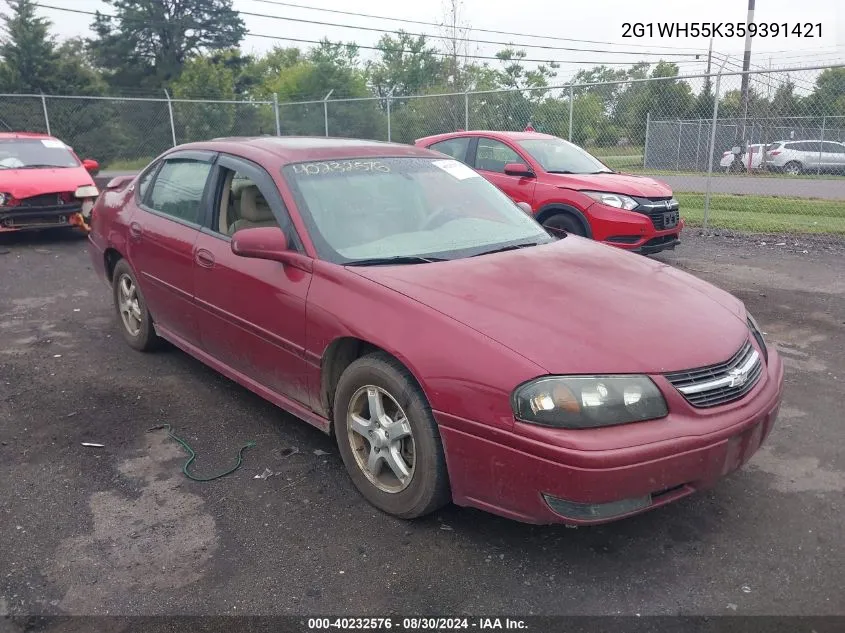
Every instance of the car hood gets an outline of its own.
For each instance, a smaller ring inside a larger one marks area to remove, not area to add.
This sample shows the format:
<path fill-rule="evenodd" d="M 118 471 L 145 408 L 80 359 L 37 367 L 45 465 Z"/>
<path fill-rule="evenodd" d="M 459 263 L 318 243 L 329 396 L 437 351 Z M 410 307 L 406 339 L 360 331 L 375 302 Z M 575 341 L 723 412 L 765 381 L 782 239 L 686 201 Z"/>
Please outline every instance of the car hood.
<path fill-rule="evenodd" d="M 546 174 L 553 184 L 561 188 L 579 190 L 598 191 L 650 198 L 669 197 L 673 196 L 672 189 L 666 184 L 649 177 L 617 173 L 605 173 L 603 174 Z"/>
<path fill-rule="evenodd" d="M 44 194 L 67 192 L 75 192 L 79 186 L 94 185 L 92 177 L 83 166 L 64 168 L 5 169 L 0 169 L 0 192 L 11 194 L 16 200 Z"/>
<path fill-rule="evenodd" d="M 659 373 L 689 369 L 722 362 L 731 357 L 748 337 L 744 306 L 738 299 L 719 289 L 663 263 L 572 235 L 552 244 L 447 262 L 399 266 L 351 267 L 351 271 L 428 306 L 485 335 L 553 373 Z"/>

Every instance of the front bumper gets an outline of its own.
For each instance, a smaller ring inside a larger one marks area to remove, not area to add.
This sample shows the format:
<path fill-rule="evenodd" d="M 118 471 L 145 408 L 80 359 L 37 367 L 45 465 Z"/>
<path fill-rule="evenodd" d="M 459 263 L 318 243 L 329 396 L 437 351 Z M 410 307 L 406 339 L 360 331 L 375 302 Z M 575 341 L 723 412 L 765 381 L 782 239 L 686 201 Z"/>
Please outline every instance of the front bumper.
<path fill-rule="evenodd" d="M 40 229 L 60 227 L 81 226 L 85 224 L 82 217 L 83 205 L 80 201 L 71 204 L 36 207 L 3 207 L 0 211 L 0 232 Z"/>
<path fill-rule="evenodd" d="M 783 365 L 776 351 L 771 349 L 764 379 L 743 400 L 711 409 L 677 413 L 672 403 L 683 398 L 670 398 L 670 415 L 660 421 L 637 423 L 673 430 L 676 436 L 640 444 L 604 450 L 596 439 L 603 436 L 611 442 L 622 433 L 613 428 L 585 431 L 591 437 L 579 447 L 559 441 L 560 431 L 516 423 L 513 431 L 492 430 L 490 426 L 435 412 L 446 454 L 454 502 L 528 523 L 586 525 L 616 520 L 656 508 L 713 485 L 717 480 L 745 464 L 771 432 L 780 406 L 783 388 Z M 566 432 L 568 438 L 577 437 L 577 432 Z M 700 434 L 701 426 L 714 431 Z"/>

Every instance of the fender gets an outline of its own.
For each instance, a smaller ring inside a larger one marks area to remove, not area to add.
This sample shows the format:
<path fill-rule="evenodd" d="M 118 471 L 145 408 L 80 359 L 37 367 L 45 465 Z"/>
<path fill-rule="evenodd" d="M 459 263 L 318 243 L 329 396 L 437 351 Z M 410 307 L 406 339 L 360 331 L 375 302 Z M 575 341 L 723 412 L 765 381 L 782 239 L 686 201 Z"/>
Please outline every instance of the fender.
<path fill-rule="evenodd" d="M 576 208 L 568 204 L 554 202 L 545 205 L 539 209 L 535 215 L 537 221 L 542 223 L 545 219 L 559 212 L 569 213 L 577 218 L 581 222 L 585 229 L 587 238 L 593 239 L 592 229 L 589 222 L 584 214 Z"/>

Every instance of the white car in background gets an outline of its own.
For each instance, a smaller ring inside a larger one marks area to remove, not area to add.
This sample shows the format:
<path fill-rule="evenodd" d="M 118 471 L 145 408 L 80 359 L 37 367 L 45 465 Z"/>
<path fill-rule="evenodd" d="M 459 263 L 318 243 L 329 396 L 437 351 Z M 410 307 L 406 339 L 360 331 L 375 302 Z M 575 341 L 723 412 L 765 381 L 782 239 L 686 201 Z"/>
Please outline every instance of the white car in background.
<path fill-rule="evenodd" d="M 746 154 L 741 157 L 741 161 L 734 166 L 734 155 L 732 151 L 725 151 L 719 165 L 729 171 L 749 171 L 761 169 L 762 167 L 763 152 L 764 144 L 752 144 L 748 146 Z"/>
<path fill-rule="evenodd" d="M 766 157 L 767 168 L 793 175 L 797 175 L 803 172 L 845 172 L 845 144 L 839 142 L 815 140 L 804 140 L 800 141 L 778 141 L 767 146 Z"/>

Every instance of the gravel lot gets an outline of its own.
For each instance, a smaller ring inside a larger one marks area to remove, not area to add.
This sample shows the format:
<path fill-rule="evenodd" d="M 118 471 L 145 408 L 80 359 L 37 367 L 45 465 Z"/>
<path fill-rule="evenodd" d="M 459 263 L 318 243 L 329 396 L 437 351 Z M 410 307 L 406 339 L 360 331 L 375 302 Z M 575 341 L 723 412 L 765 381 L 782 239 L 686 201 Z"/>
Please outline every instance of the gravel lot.
<path fill-rule="evenodd" d="M 784 355 L 788 381 L 781 417 L 765 447 L 747 465 L 713 490 L 621 523 L 586 529 L 528 526 L 454 506 L 426 519 L 407 523 L 376 512 L 353 490 L 331 440 L 174 349 L 146 356 L 129 350 L 119 335 L 107 291 L 90 270 L 85 240 L 64 233 L 0 237 L 0 607 L 0 616 L 67 614 L 485 614 L 844 614 L 845 560 L 845 420 L 841 398 L 845 376 L 845 280 L 841 253 L 800 253 L 730 238 L 688 238 L 676 253 L 658 257 L 715 282 L 740 296 Z M 256 441 L 241 470 L 213 483 L 194 483 L 179 473 L 184 454 L 163 432 L 146 429 L 168 422 L 200 453 L 195 469 L 204 474 L 229 467 L 242 443 Z M 103 443 L 105 448 L 82 447 L 81 442 Z M 256 480 L 268 468 L 273 476 Z"/>

